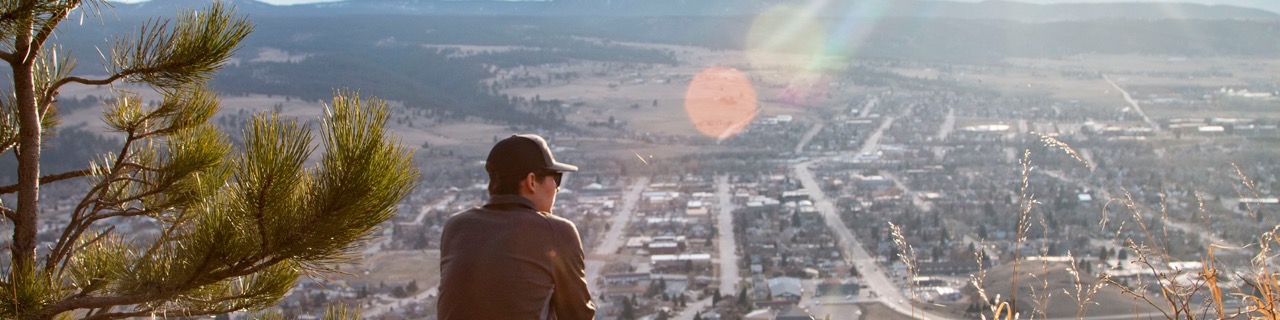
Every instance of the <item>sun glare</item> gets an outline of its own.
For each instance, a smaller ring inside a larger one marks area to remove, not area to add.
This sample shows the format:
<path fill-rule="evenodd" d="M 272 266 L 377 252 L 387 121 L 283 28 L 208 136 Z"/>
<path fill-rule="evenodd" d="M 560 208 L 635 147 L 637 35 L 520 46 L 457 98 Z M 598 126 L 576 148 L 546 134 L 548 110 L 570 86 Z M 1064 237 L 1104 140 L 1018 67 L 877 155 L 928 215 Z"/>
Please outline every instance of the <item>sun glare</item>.
<path fill-rule="evenodd" d="M 693 77 L 689 85 L 685 97 L 685 108 L 690 120 L 701 134 L 722 140 L 737 134 L 749 124 L 756 115 L 757 107 L 757 95 L 749 78 L 737 69 L 721 67 L 714 67 L 702 71 Z"/>

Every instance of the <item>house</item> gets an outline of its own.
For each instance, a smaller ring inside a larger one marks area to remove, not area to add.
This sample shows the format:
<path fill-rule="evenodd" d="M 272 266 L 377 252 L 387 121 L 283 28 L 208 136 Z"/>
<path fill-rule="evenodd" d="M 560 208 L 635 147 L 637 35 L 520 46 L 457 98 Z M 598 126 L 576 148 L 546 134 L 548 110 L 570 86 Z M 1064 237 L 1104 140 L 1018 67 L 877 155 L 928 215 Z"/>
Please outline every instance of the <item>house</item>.
<path fill-rule="evenodd" d="M 676 255 L 650 255 L 651 263 L 654 267 L 662 267 L 667 268 L 678 267 L 682 267 L 688 264 L 698 267 L 710 266 L 711 263 L 710 254 L 680 254 Z"/>
<path fill-rule="evenodd" d="M 803 287 L 800 279 L 789 277 L 776 277 L 768 280 L 768 286 L 771 297 L 776 300 L 799 301 L 803 293 Z"/>
<path fill-rule="evenodd" d="M 689 216 L 705 218 L 708 215 L 709 211 L 701 200 L 692 200 L 687 202 L 686 207 L 685 214 Z"/>
<path fill-rule="evenodd" d="M 745 315 L 742 319 L 745 320 L 773 320 L 775 317 L 775 312 L 771 309 L 765 308 L 761 309 L 752 311 Z"/>
<path fill-rule="evenodd" d="M 982 267 L 975 261 L 964 260 L 964 261 L 929 262 L 922 262 L 918 264 L 918 274 L 923 275 L 935 275 L 939 274 L 948 275 L 957 275 L 966 274 L 978 271 Z M 989 260 L 984 260 L 983 264 L 990 266 Z"/>
<path fill-rule="evenodd" d="M 682 246 L 675 242 L 666 242 L 668 241 L 659 242 L 655 241 L 648 245 L 648 250 L 650 254 L 661 255 L 667 255 L 676 254 L 680 252 Z"/>
<path fill-rule="evenodd" d="M 832 278 L 825 280 L 817 286 L 817 293 L 826 296 L 837 296 L 858 295 L 860 291 L 860 285 L 856 280 L 847 279 L 842 281 L 837 279 Z"/>
<path fill-rule="evenodd" d="M 649 273 L 620 273 L 618 274 L 606 274 L 603 276 L 606 283 L 611 285 L 622 284 L 634 284 L 643 281 L 648 282 L 651 277 Z"/>
<path fill-rule="evenodd" d="M 774 320 L 814 320 L 815 318 L 802 310 L 792 307 L 790 307 L 783 310 L 777 314 L 774 318 Z"/>

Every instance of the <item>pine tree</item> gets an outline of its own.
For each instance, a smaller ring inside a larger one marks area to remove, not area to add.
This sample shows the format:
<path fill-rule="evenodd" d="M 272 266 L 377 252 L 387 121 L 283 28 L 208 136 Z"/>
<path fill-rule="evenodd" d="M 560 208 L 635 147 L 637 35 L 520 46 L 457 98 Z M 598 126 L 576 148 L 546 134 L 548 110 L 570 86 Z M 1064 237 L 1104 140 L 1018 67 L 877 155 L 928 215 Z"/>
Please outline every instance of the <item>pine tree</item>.
<path fill-rule="evenodd" d="M 635 319 L 635 311 L 634 302 L 629 299 L 623 299 L 622 305 L 622 309 L 619 314 L 619 319 L 626 320 Z"/>
<path fill-rule="evenodd" d="M 157 20 L 144 25 L 134 38 L 121 38 L 105 53 L 107 77 L 99 78 L 72 76 L 75 61 L 50 39 L 71 13 L 98 12 L 106 4 L 103 0 L 0 1 L 0 59 L 11 66 L 13 91 L 0 107 L 0 153 L 13 150 L 18 160 L 17 184 L 0 187 L 0 194 L 16 194 L 16 207 L 0 202 L 0 214 L 13 223 L 8 275 L 0 283 L 0 319 L 51 319 L 58 318 L 115 319 L 163 314 L 168 317 L 192 317 L 271 307 L 293 287 L 300 274 L 324 274 L 351 257 L 358 245 L 369 239 L 379 224 L 394 215 L 396 202 L 415 186 L 417 175 L 408 150 L 386 136 L 387 104 L 346 92 L 337 92 L 320 125 L 322 155 L 316 165 L 306 165 L 312 151 L 312 129 L 276 115 L 255 115 L 244 128 L 243 150 L 235 150 L 225 134 L 208 121 L 219 110 L 219 100 L 203 83 L 231 57 L 254 27 L 219 1 L 200 10 L 183 13 L 172 21 Z M 64 85 L 108 85 L 120 82 L 147 84 L 164 95 L 160 104 L 145 104 L 140 96 L 122 91 L 104 110 L 105 125 L 125 138 L 120 151 L 85 161 L 85 169 L 48 174 L 40 171 L 42 136 L 55 132 L 58 122 L 57 94 Z M 40 234 L 40 185 L 76 178 L 88 187 L 75 208 L 63 213 L 69 222 L 56 233 Z M 118 217 L 148 218 L 161 226 L 154 238 L 133 238 L 107 226 Z M 37 257 L 37 237 L 56 239 L 42 256 Z M 350 313 L 338 307 L 333 314 L 340 317 Z"/>

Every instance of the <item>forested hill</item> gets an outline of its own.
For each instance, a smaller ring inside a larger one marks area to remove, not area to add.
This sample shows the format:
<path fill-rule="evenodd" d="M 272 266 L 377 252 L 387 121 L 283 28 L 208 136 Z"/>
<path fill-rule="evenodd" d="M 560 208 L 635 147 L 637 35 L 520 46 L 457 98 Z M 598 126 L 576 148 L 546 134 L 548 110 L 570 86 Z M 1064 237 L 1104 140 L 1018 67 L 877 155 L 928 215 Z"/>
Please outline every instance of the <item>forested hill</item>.
<path fill-rule="evenodd" d="M 243 11 L 259 16 L 323 16 L 361 14 L 373 15 L 528 16 L 737 16 L 765 13 L 782 6 L 796 6 L 796 1 L 774 0 L 578 0 L 538 1 L 394 0 L 349 0 L 324 3 L 284 6 L 276 6 L 252 0 L 231 0 Z M 865 1 L 825 1 L 822 8 L 809 8 L 828 17 L 871 17 L 991 19 L 1031 22 L 1083 21 L 1105 19 L 1140 20 L 1165 19 L 1230 19 L 1271 20 L 1280 19 L 1280 14 L 1262 9 L 1235 6 L 1180 3 L 1085 3 L 1035 4 L 996 0 L 977 2 L 959 2 L 935 0 L 869 0 Z M 119 13 L 129 15 L 169 15 L 175 8 L 196 5 L 189 0 L 151 0 L 138 3 L 113 3 Z"/>
<path fill-rule="evenodd" d="M 226 93 L 279 94 L 319 101 L 330 95 L 333 88 L 349 87 L 412 106 L 458 116 L 471 115 L 495 120 L 554 125 L 558 121 L 551 115 L 530 115 L 516 111 L 512 98 L 503 96 L 496 87 L 482 85 L 484 80 L 496 77 L 491 66 L 525 66 L 574 61 L 599 61 L 672 64 L 681 63 L 674 52 L 617 44 L 621 42 L 666 43 L 735 50 L 742 49 L 754 16 L 704 17 L 534 17 L 366 15 L 326 16 L 251 16 L 257 30 L 246 40 L 237 63 L 217 73 L 214 84 Z M 1006 57 L 1062 57 L 1085 53 L 1196 56 L 1241 56 L 1280 57 L 1280 22 L 1264 20 L 1113 20 L 1025 23 L 1003 20 L 978 20 L 931 18 L 883 18 L 864 22 L 845 39 L 829 38 L 827 43 L 841 43 L 846 50 L 829 52 L 851 59 L 888 59 L 975 63 L 998 63 Z M 59 35 L 58 41 L 85 65 L 100 60 L 97 48 L 109 48 L 108 36 L 133 33 L 142 20 L 122 16 L 98 28 L 68 28 Z M 427 45 L 496 45 L 518 49 L 461 55 Z M 306 58 L 287 61 L 254 60 L 263 49 L 280 50 Z M 825 24 L 838 25 L 849 21 L 830 17 Z"/>
<path fill-rule="evenodd" d="M 495 76 L 493 67 L 530 66 L 571 61 L 681 64 L 675 52 L 618 44 L 622 42 L 666 43 L 733 50 L 742 50 L 756 16 L 501 16 L 481 15 L 429 16 L 401 14 L 275 15 L 254 13 L 264 10 L 304 9 L 237 0 L 236 4 L 252 19 L 257 29 L 246 40 L 237 61 L 217 74 L 213 85 L 227 94 L 273 94 L 315 100 L 327 99 L 333 89 L 346 87 L 450 116 L 476 116 L 500 122 L 561 126 L 556 114 L 529 114 L 517 107 L 521 102 L 503 95 L 499 88 L 484 83 Z M 1261 19 L 1153 19 L 1149 20 L 1115 19 L 1030 23 L 1016 21 L 886 16 L 873 19 L 833 17 L 814 19 L 832 27 L 857 22 L 847 38 L 827 38 L 826 43 L 841 44 L 844 49 L 828 52 L 851 60 L 886 59 L 995 64 L 1008 57 L 1064 57 L 1086 53 L 1191 56 L 1235 56 L 1280 57 L 1280 21 Z M 100 59 L 98 52 L 109 49 L 111 36 L 135 33 L 145 16 L 142 8 L 174 10 L 171 0 L 129 5 L 116 4 L 116 15 L 103 17 L 105 25 L 97 26 L 97 19 L 85 19 L 86 27 L 69 27 L 59 32 L 58 42 L 88 68 Z M 514 48 L 459 55 L 432 45 L 475 45 Z M 299 57 L 289 60 L 255 59 L 262 50 L 279 50 Z M 546 5 L 530 3 L 509 3 L 513 6 Z M 485 1 L 490 6 L 504 5 Z"/>

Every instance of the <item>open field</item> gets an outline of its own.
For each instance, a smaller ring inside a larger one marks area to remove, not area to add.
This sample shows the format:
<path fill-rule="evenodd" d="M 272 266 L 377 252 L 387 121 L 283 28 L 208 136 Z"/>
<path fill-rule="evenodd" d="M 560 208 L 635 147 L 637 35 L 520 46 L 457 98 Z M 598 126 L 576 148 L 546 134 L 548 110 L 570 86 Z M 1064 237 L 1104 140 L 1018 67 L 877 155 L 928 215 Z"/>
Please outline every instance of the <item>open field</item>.
<path fill-rule="evenodd" d="M 557 99 L 582 106 L 573 108 L 566 119 L 573 123 L 607 122 L 610 117 L 627 123 L 626 129 L 633 132 L 689 136 L 700 134 L 686 109 L 691 80 L 700 73 L 715 68 L 728 68 L 739 71 L 747 76 L 756 96 L 757 118 L 781 115 L 791 115 L 797 118 L 816 118 L 812 111 L 847 105 L 851 97 L 863 93 L 860 89 L 835 82 L 833 75 L 804 71 L 800 67 L 810 62 L 806 56 L 773 54 L 747 54 L 737 51 L 715 51 L 702 48 L 652 44 L 651 48 L 659 48 L 679 53 L 680 64 L 674 66 L 648 65 L 642 67 L 610 66 L 595 62 L 555 66 L 554 72 L 575 72 L 582 77 L 568 81 L 556 81 L 537 87 L 515 87 L 503 90 L 504 94 L 544 100 Z M 531 75 L 552 71 L 527 68 Z M 629 43 L 634 46 L 646 46 L 642 44 Z"/>
<path fill-rule="evenodd" d="M 363 260 L 358 261 L 353 265 L 345 265 L 342 270 L 353 274 L 353 276 L 334 276 L 335 280 L 357 281 L 367 283 L 375 286 L 380 283 L 388 285 L 404 285 L 411 281 L 417 281 L 418 287 L 423 289 L 435 287 L 439 282 L 439 250 L 423 250 L 421 251 L 392 251 L 376 253 Z"/>
<path fill-rule="evenodd" d="M 1276 105 L 1278 100 L 1250 98 L 1219 99 L 1212 101 L 1188 101 L 1197 107 L 1150 103 L 1142 100 L 1183 97 L 1201 100 L 1201 95 L 1179 91 L 1188 88 L 1204 88 L 1201 90 L 1242 89 L 1250 84 L 1265 83 L 1276 83 L 1280 72 L 1280 60 L 1243 57 L 1182 57 L 1127 55 L 1083 55 L 1059 59 L 1008 58 L 1001 66 L 973 66 L 955 65 L 950 72 L 944 72 L 932 66 L 890 68 L 893 73 L 914 78 L 949 80 L 965 86 L 993 89 L 1007 95 L 1040 95 L 1063 101 L 1077 101 L 1102 108 L 1120 110 L 1128 106 L 1120 93 L 1100 76 L 1105 73 L 1142 103 L 1146 113 L 1154 117 L 1194 117 L 1209 114 L 1220 117 L 1280 117 L 1280 108 L 1260 108 L 1256 105 Z"/>
<path fill-rule="evenodd" d="M 1019 295 L 1047 296 L 1046 307 L 1038 307 L 1036 301 L 1018 301 L 1019 310 L 1024 316 L 1035 313 L 1039 319 L 1042 310 L 1048 318 L 1075 318 L 1079 307 L 1076 298 L 1076 281 L 1066 270 L 1070 267 L 1069 263 L 1041 262 L 1026 260 L 1021 262 L 1018 269 Z M 1114 286 L 1107 285 L 1090 298 L 1087 306 L 1087 315 L 1095 316 L 1135 314 L 1144 314 L 1158 311 L 1135 297 L 1123 293 Z M 994 266 L 988 271 L 984 285 L 988 297 L 1010 297 L 1013 268 L 1009 265 Z M 967 300 L 948 306 L 944 309 L 953 314 L 962 314 L 968 306 Z M 1085 291 L 1098 280 L 1086 275 L 1080 282 Z M 1158 301 L 1158 293 L 1147 293 L 1155 296 Z M 1043 289 L 1046 282 L 1049 290 Z"/>

